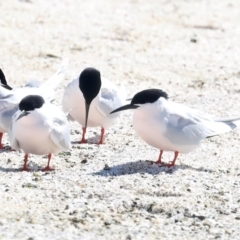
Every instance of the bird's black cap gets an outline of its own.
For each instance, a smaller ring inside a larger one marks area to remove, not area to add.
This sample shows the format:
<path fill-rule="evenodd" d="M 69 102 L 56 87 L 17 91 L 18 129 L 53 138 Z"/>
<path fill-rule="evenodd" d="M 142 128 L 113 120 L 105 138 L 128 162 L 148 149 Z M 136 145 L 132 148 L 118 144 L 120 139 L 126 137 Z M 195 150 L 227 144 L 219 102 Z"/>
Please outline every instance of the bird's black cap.
<path fill-rule="evenodd" d="M 82 92 L 86 102 L 86 104 L 90 104 L 92 101 L 98 94 L 100 90 L 101 86 L 101 77 L 100 73 L 97 69 L 91 68 L 85 68 L 81 73 L 79 77 L 79 87 Z"/>
<path fill-rule="evenodd" d="M 24 97 L 19 104 L 19 109 L 22 111 L 31 111 L 37 108 L 41 108 L 45 102 L 43 98 L 44 97 L 42 97 L 38 95 L 29 95 L 25 97 Z"/>
<path fill-rule="evenodd" d="M 131 102 L 132 105 L 137 104 L 139 104 L 152 103 L 156 101 L 161 97 L 168 99 L 168 94 L 165 92 L 159 89 L 148 89 L 137 93 L 133 98 Z"/>
<path fill-rule="evenodd" d="M 168 99 L 168 97 L 167 93 L 159 89 L 149 89 L 136 93 L 138 94 L 135 94 L 131 101 L 131 103 L 123 106 L 117 109 L 116 109 L 109 114 L 111 114 L 116 112 L 130 109 L 134 109 L 138 108 L 140 104 L 153 103 L 159 99 L 161 97 Z"/>

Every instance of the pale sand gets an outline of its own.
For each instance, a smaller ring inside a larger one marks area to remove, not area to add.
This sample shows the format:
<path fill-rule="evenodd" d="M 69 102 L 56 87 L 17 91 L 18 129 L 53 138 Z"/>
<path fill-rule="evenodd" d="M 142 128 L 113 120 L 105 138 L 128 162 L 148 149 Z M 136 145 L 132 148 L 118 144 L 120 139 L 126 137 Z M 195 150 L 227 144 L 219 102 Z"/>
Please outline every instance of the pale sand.
<path fill-rule="evenodd" d="M 23 165 L 23 154 L 19 152 L 1 152 L 0 201 L 0 239 L 180 239 L 240 239 L 240 185 L 239 154 L 240 130 L 236 130 L 218 137 L 203 141 L 201 148 L 187 155 L 180 155 L 175 167 L 171 169 L 149 164 L 144 160 L 157 160 L 159 151 L 147 145 L 138 138 L 131 125 L 132 111 L 123 113 L 116 123 L 107 132 L 104 145 L 74 145 L 71 151 L 54 156 L 52 165 L 56 170 L 47 174 L 40 171 L 22 172 L 17 170 Z M 34 77 L 43 81 L 50 77 L 58 68 L 63 58 L 70 57 L 69 69 L 65 80 L 58 91 L 56 104 L 60 105 L 64 86 L 85 67 L 94 66 L 100 69 L 101 73 L 119 86 L 122 82 L 126 87 L 129 98 L 139 90 L 152 87 L 160 88 L 168 92 L 173 99 L 219 117 L 240 116 L 240 1 L 198 1 L 122 0 L 82 1 L 72 0 L 52 1 L 42 0 L 18 1 L 0 1 L 0 66 L 5 73 L 10 85 L 21 86 L 30 78 Z M 39 169 L 46 165 L 47 159 L 40 156 L 31 156 L 32 169 Z M 72 141 L 79 140 L 81 127 L 76 123 L 72 123 Z M 92 139 L 100 129 L 89 129 L 88 136 Z M 163 160 L 167 161 L 173 158 L 173 153 L 165 153 Z M 8 145 L 8 139 L 6 134 L 3 142 Z M 106 163 L 111 170 L 103 170 Z M 59 58 L 48 57 L 53 55 Z"/>

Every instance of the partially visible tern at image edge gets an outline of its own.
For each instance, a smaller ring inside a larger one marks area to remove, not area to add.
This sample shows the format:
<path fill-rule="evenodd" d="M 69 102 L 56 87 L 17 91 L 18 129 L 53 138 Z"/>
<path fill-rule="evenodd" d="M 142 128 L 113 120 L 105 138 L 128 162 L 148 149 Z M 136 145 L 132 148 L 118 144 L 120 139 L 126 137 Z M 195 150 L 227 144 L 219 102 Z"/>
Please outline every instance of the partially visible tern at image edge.
<path fill-rule="evenodd" d="M 101 132 L 100 139 L 98 144 L 103 144 L 105 130 L 111 126 L 119 115 L 118 113 L 111 115 L 110 112 L 122 105 L 125 98 L 124 94 L 124 90 L 120 90 L 111 82 L 106 79 L 101 79 L 101 74 L 97 69 L 93 68 L 85 68 L 78 77 L 72 80 L 67 86 L 64 92 L 62 103 L 64 112 L 69 112 L 68 119 L 72 121 L 76 121 L 81 124 L 82 128 L 82 137 L 79 143 L 87 143 L 85 136 L 87 127 L 101 127 Z"/>
<path fill-rule="evenodd" d="M 0 149 L 3 149 L 2 140 L 3 133 L 7 133 L 10 129 L 12 121 L 12 116 L 17 112 L 20 101 L 25 97 L 33 94 L 42 96 L 46 100 L 51 101 L 55 100 L 55 94 L 57 89 L 64 78 L 67 70 L 69 60 L 66 58 L 62 62 L 60 67 L 56 73 L 50 78 L 48 80 L 41 84 L 37 80 L 27 82 L 27 83 L 24 87 L 14 88 L 11 90 L 7 89 L 1 85 L 0 88 Z"/>
<path fill-rule="evenodd" d="M 134 109 L 133 122 L 133 127 L 141 138 L 150 145 L 160 150 L 159 159 L 154 163 L 170 167 L 174 166 L 179 153 L 188 153 L 199 147 L 202 140 L 211 137 L 233 130 L 240 125 L 240 117 L 218 119 L 214 119 L 201 112 L 186 106 L 169 100 L 167 93 L 159 89 L 148 89 L 137 93 L 132 99 L 131 103 L 114 110 L 113 113 L 129 109 Z M 167 164 L 162 164 L 162 157 L 163 151 L 174 151 L 174 158 L 172 162 Z"/>

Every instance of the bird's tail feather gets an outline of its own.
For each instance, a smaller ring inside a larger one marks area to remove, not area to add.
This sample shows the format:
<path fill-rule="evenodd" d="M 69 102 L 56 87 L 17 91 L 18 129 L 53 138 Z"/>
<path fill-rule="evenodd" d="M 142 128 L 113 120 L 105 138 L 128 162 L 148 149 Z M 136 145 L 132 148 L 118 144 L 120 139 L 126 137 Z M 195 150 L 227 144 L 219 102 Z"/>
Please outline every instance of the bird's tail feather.
<path fill-rule="evenodd" d="M 43 88 L 47 90 L 51 90 L 55 91 L 57 89 L 64 78 L 67 70 L 69 59 L 67 58 L 68 59 L 64 59 L 61 66 L 57 72 L 48 80 L 39 87 L 42 88 Z"/>
<path fill-rule="evenodd" d="M 237 118 L 231 118 L 215 119 L 213 123 L 212 121 L 211 131 L 211 135 L 210 133 L 207 137 L 208 138 L 225 133 L 230 131 L 240 126 L 240 117 L 235 117 Z"/>
<path fill-rule="evenodd" d="M 214 119 L 215 122 L 235 122 L 240 121 L 240 117 L 235 117 L 233 118 L 228 118 Z"/>

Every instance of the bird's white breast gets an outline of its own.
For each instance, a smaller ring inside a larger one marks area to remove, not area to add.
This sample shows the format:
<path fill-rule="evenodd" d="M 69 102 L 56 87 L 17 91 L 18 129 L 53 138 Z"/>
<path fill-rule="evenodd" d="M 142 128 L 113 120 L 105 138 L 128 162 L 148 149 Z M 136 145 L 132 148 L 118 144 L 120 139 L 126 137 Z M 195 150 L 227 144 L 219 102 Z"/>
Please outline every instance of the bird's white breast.
<path fill-rule="evenodd" d="M 30 153 L 38 155 L 43 155 L 51 153 L 55 154 L 62 150 L 56 146 L 50 138 L 51 126 L 47 123 L 48 119 L 44 117 L 40 111 L 35 111 L 24 117 L 23 117 L 13 123 L 12 128 L 12 134 L 19 144 L 21 149 L 26 153 Z"/>

